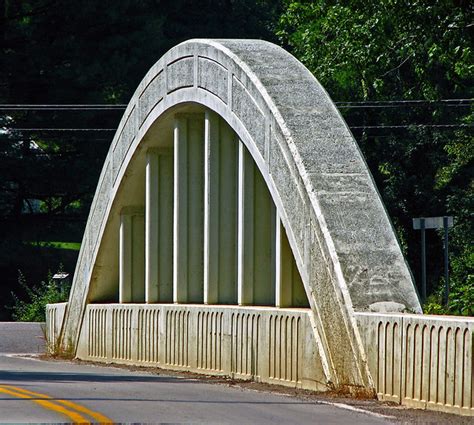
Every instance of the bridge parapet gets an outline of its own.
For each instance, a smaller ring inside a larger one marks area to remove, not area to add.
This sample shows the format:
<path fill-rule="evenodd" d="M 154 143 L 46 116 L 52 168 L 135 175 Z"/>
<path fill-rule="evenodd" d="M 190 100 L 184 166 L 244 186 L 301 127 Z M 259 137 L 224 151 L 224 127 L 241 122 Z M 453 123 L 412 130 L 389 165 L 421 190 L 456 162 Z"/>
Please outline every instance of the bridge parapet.
<path fill-rule="evenodd" d="M 183 370 L 214 375 L 225 375 L 240 379 L 253 379 L 258 381 L 316 390 L 327 390 L 326 381 L 322 371 L 318 350 L 311 322 L 311 309 L 289 308 L 187 305 L 159 304 L 88 304 L 77 351 L 77 358 L 88 360 L 163 367 L 167 369 Z"/>
<path fill-rule="evenodd" d="M 77 357 L 86 360 L 153 366 L 216 375 L 223 375 L 314 390 L 327 389 L 311 321 L 311 309 L 289 308 L 156 304 L 88 304 L 78 347 Z M 465 317 L 404 314 L 356 313 L 356 318 L 378 398 L 417 408 L 474 416 L 474 318 Z M 54 344 L 60 333 L 67 303 L 47 305 L 47 328 L 48 342 Z"/>
<path fill-rule="evenodd" d="M 445 316 L 401 314 L 355 313 L 367 355 L 369 368 L 374 381 L 378 397 L 383 400 L 394 401 L 411 407 L 442 411 L 470 416 L 474 416 L 474 395 L 472 379 L 474 375 L 474 357 L 473 350 L 474 318 Z"/>
<path fill-rule="evenodd" d="M 47 348 L 49 352 L 53 353 L 58 344 L 61 333 L 68 302 L 61 303 L 49 304 L 46 307 L 46 330 Z"/>

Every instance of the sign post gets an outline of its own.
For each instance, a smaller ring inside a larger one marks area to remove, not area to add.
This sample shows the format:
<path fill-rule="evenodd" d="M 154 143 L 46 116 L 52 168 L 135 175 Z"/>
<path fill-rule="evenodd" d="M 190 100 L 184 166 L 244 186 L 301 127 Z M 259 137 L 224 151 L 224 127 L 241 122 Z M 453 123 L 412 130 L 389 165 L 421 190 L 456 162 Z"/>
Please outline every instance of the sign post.
<path fill-rule="evenodd" d="M 421 230 L 421 256 L 422 278 L 422 285 L 421 289 L 422 299 L 422 303 L 426 302 L 427 295 L 426 290 L 426 248 L 425 229 L 437 229 L 444 228 L 444 262 L 445 280 L 444 303 L 447 306 L 449 294 L 449 275 L 448 252 L 448 228 L 452 227 L 454 223 L 454 220 L 452 216 L 446 216 L 442 217 L 427 217 L 413 218 L 413 228 L 416 230 Z"/>
<path fill-rule="evenodd" d="M 448 255 L 448 225 L 449 227 L 448 217 L 443 217 L 444 233 L 444 259 L 445 279 L 445 283 L 444 304 L 446 305 L 448 304 L 449 292 L 449 273 L 448 260 L 449 262 Z M 451 225 L 452 227 L 452 222 Z"/>
<path fill-rule="evenodd" d="M 426 248 L 425 223 L 425 219 L 421 217 L 420 221 L 421 239 L 421 256 L 422 278 L 422 299 L 423 303 L 426 302 L 427 297 L 426 282 Z"/>

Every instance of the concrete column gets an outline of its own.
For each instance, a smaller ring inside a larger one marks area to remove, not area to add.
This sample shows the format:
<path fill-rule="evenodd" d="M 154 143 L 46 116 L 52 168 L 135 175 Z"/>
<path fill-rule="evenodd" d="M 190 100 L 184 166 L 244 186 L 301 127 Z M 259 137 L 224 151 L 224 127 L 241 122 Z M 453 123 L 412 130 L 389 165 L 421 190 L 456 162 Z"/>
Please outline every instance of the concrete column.
<path fill-rule="evenodd" d="M 243 144 L 239 143 L 238 191 L 238 305 L 275 305 L 275 223 L 276 212 L 274 204 L 265 182 L 252 157 Z"/>
<path fill-rule="evenodd" d="M 158 302 L 159 298 L 158 275 L 159 228 L 159 190 L 158 186 L 159 164 L 159 159 L 158 152 L 154 150 L 148 150 L 146 157 L 146 173 L 145 218 L 145 301 L 148 303 Z"/>
<path fill-rule="evenodd" d="M 173 302 L 178 303 L 203 303 L 203 278 L 204 274 L 203 263 L 204 242 L 203 237 L 204 231 L 204 114 L 179 114 L 175 116 L 174 131 L 174 203 L 173 226 L 174 233 L 173 254 Z"/>
<path fill-rule="evenodd" d="M 119 303 L 141 302 L 145 302 L 145 278 L 144 274 L 145 266 L 144 216 L 142 207 L 126 207 L 121 210 L 120 225 L 119 258 Z"/>
<path fill-rule="evenodd" d="M 278 307 L 309 307 L 309 304 L 302 280 L 300 275 L 284 228 L 278 216 L 276 222 L 276 260 L 275 264 L 276 272 L 276 281 L 275 304 Z"/>
<path fill-rule="evenodd" d="M 285 231 L 282 227 L 281 221 L 279 217 L 277 217 L 276 224 L 276 259 L 275 263 L 276 273 L 275 272 L 276 277 L 275 281 L 276 285 L 275 290 L 275 305 L 278 307 L 291 307 L 292 301 L 292 285 L 291 262 L 291 249 L 288 253 L 289 246 L 283 241 Z"/>
<path fill-rule="evenodd" d="M 254 305 L 275 305 L 275 229 L 276 209 L 268 189 L 261 173 L 259 172 L 254 162 L 255 171 L 254 206 L 255 211 L 254 220 Z"/>
<path fill-rule="evenodd" d="M 292 287 L 292 307 L 302 307 L 309 308 L 310 306 L 307 294 L 300 274 L 294 257 L 292 253 L 286 233 L 284 231 L 284 243 L 286 244 L 288 252 L 291 257 Z"/>
<path fill-rule="evenodd" d="M 146 200 L 145 223 L 145 279 L 146 303 L 169 302 L 173 301 L 173 289 L 172 280 L 173 258 L 172 254 L 173 236 L 173 158 L 171 149 L 151 149 L 147 151 L 146 164 Z"/>
<path fill-rule="evenodd" d="M 205 153 L 204 160 L 205 175 L 204 194 L 204 303 L 209 304 L 217 304 L 219 295 L 218 287 L 219 283 L 219 264 L 218 260 L 219 244 L 219 179 L 220 158 L 219 153 L 220 132 L 219 131 L 219 119 L 217 115 L 211 112 L 207 111 L 205 115 L 205 145 L 204 149 Z"/>
<path fill-rule="evenodd" d="M 237 268 L 236 263 L 237 229 L 237 151 L 238 143 L 236 135 L 228 125 L 213 112 L 207 111 L 205 119 L 205 144 L 204 237 L 204 303 L 209 304 L 235 304 L 237 300 Z"/>
<path fill-rule="evenodd" d="M 174 127 L 174 197 L 173 228 L 173 300 L 175 303 L 182 302 L 187 302 L 187 281 L 188 277 L 187 262 L 187 186 L 188 182 L 187 173 L 187 159 L 188 155 L 187 132 L 187 120 L 181 116 L 175 118 Z"/>
<path fill-rule="evenodd" d="M 237 304 L 237 240 L 238 180 L 237 176 L 238 164 L 238 139 L 236 134 L 226 122 L 220 119 L 221 129 L 219 188 L 219 249 L 218 253 L 219 265 L 219 293 L 218 302 L 221 304 Z"/>
<path fill-rule="evenodd" d="M 128 303 L 132 301 L 132 267 L 131 262 L 130 247 L 132 244 L 132 216 L 122 213 L 120 217 L 120 227 L 119 250 L 119 303 Z"/>
<path fill-rule="evenodd" d="M 242 142 L 239 142 L 238 163 L 238 265 L 237 272 L 238 294 L 238 305 L 252 305 L 254 301 L 254 200 L 254 168 L 253 159 Z"/>

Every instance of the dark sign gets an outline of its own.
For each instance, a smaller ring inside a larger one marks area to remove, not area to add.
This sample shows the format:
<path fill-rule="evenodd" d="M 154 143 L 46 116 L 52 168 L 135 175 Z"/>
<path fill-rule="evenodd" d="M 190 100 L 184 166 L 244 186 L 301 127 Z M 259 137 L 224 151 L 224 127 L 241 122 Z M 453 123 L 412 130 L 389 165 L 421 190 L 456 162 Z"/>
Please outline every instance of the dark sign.
<path fill-rule="evenodd" d="M 444 220 L 447 219 L 447 227 L 452 227 L 454 223 L 453 216 L 448 216 L 446 217 L 429 217 L 413 218 L 413 228 L 416 230 L 420 230 L 422 227 L 422 223 L 424 220 L 424 229 L 439 229 L 445 227 Z"/>

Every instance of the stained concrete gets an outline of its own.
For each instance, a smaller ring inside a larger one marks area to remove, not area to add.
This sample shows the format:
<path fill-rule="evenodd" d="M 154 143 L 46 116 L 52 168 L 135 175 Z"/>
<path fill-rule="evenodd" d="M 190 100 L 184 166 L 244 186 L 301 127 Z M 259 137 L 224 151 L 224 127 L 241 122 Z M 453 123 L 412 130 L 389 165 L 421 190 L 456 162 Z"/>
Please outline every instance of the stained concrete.
<path fill-rule="evenodd" d="M 313 312 L 314 331 L 318 340 L 328 382 L 338 385 L 373 386 L 353 311 L 363 311 L 382 306 L 388 310 L 395 306 L 414 312 L 421 312 L 413 281 L 389 219 L 366 164 L 353 137 L 332 101 L 313 75 L 291 55 L 276 45 L 258 40 L 191 40 L 174 47 L 152 67 L 133 96 L 116 133 L 102 172 L 88 222 L 75 275 L 66 322 L 65 340 L 76 342 L 86 303 L 90 301 L 111 300 L 115 285 L 116 260 L 110 257 L 116 242 L 117 213 L 122 206 L 144 202 L 144 155 L 148 147 L 168 146 L 175 113 L 213 111 L 226 121 L 245 145 L 263 176 L 284 227 Z"/>

